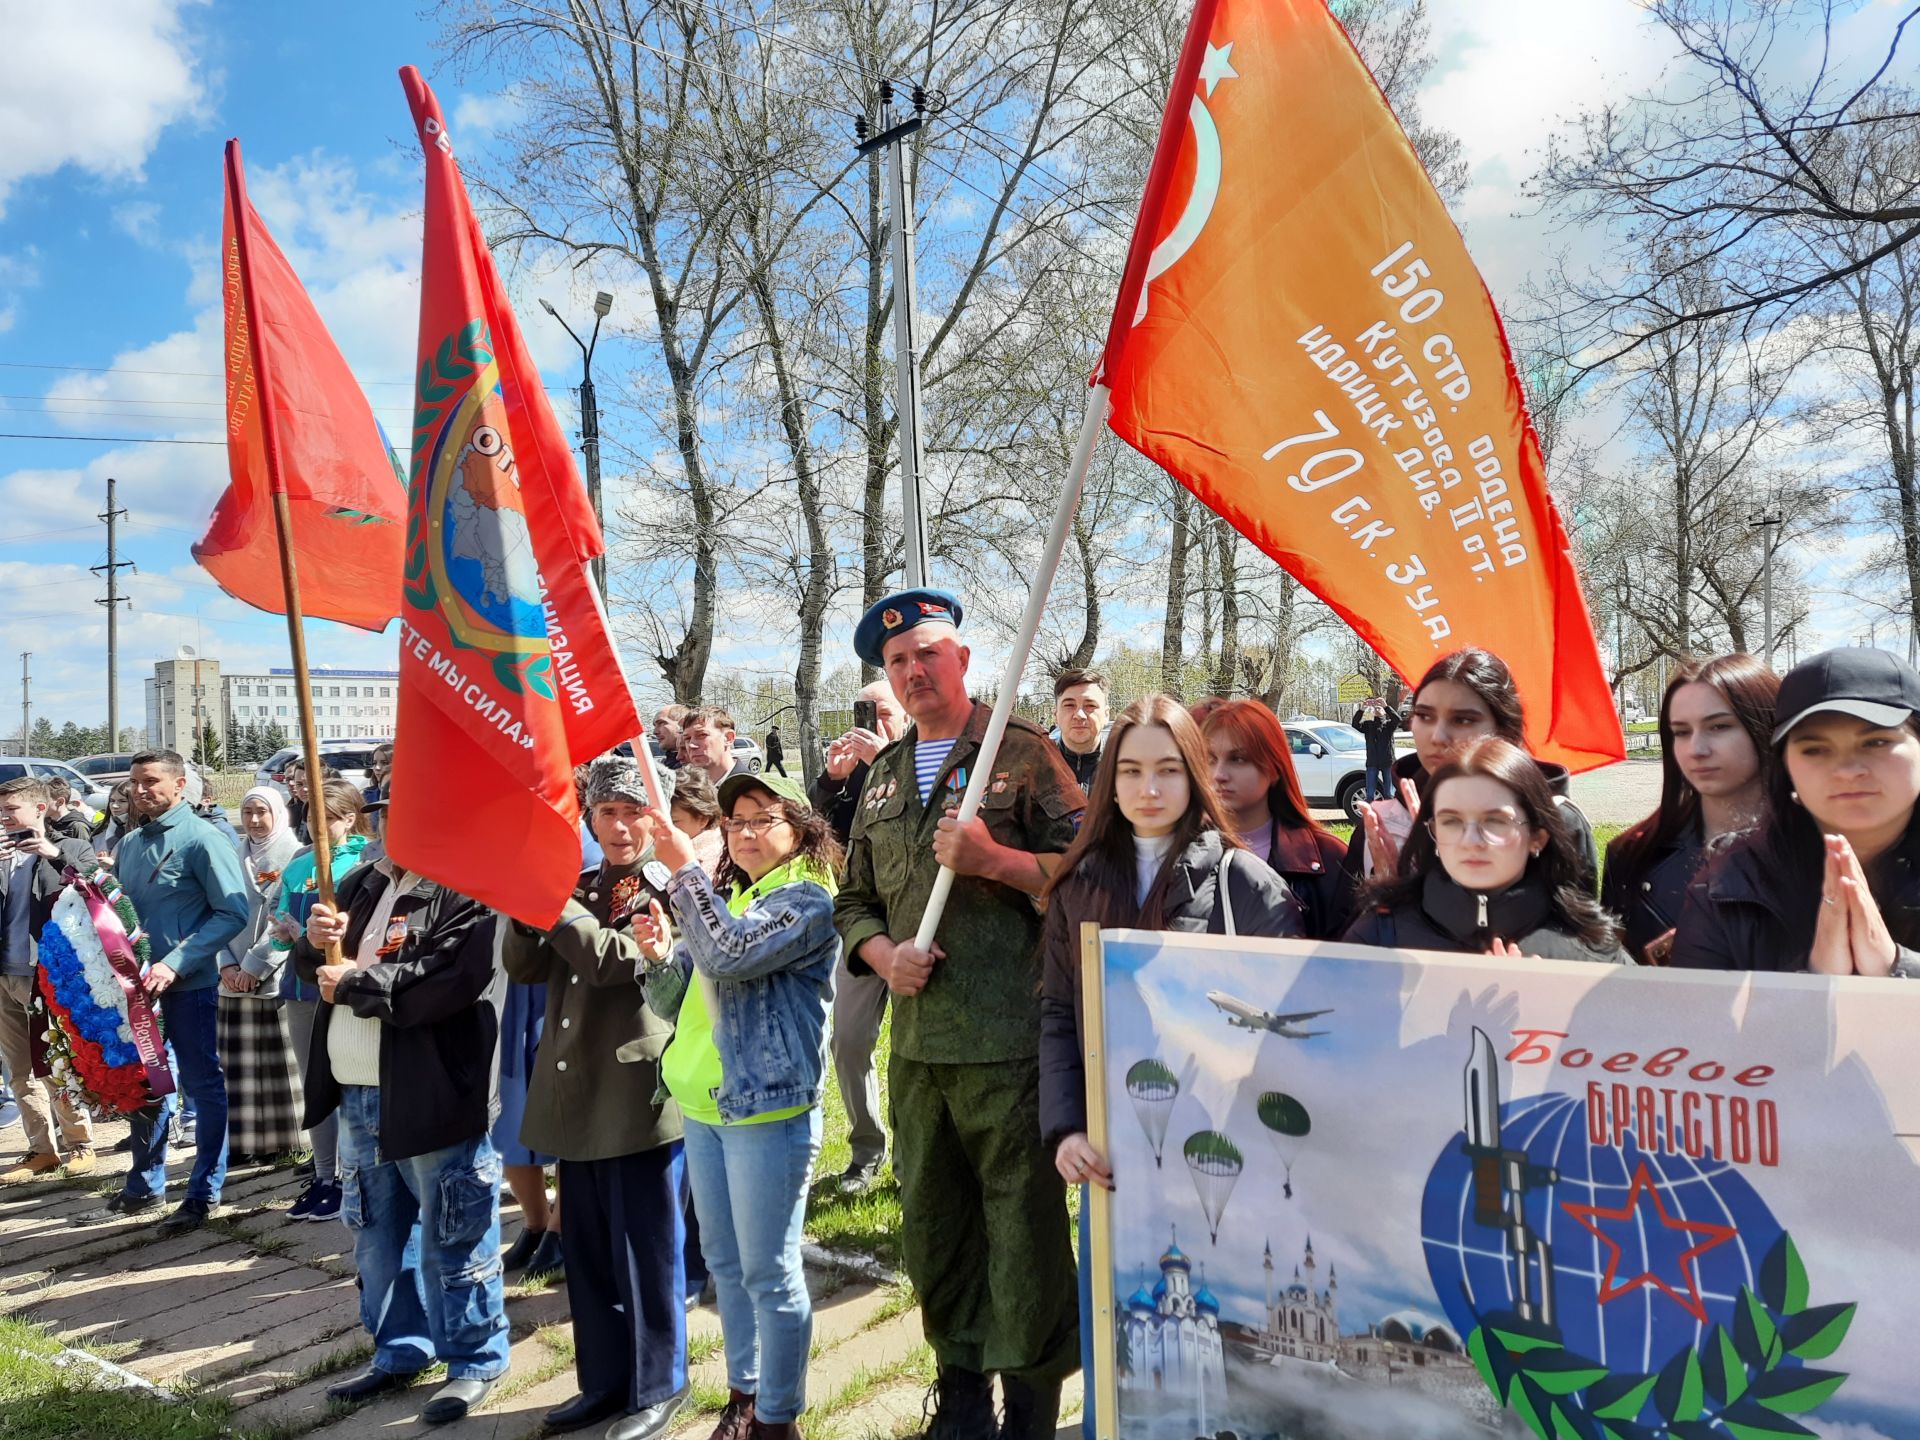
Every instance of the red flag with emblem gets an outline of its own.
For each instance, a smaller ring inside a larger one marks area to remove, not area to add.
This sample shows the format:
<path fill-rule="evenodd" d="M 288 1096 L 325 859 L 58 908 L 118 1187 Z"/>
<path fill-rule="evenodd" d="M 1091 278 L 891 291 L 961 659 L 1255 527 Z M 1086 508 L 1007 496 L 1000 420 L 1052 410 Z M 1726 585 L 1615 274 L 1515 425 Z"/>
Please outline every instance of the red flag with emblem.
<path fill-rule="evenodd" d="M 1625 750 L 1603 664 L 1499 317 L 1461 237 L 1380 91 L 1323 0 L 1199 0 L 1176 75 L 1098 377 L 1111 391 L 1110 425 L 1329 604 L 1397 671 L 1413 678 L 1460 645 L 1481 645 L 1507 660 L 1526 702 L 1533 752 L 1579 771 L 1620 758 Z"/>
<path fill-rule="evenodd" d="M 416 68 L 400 71 L 426 159 L 426 200 L 418 370 L 402 602 L 401 680 L 387 846 L 397 863 L 532 925 L 551 925 L 571 893 L 581 865 L 573 766 L 640 732 L 638 717 L 585 564 L 605 547 L 560 428 L 523 342 L 462 181 L 443 114 Z"/>
<path fill-rule="evenodd" d="M 222 250 L 225 329 L 225 397 L 230 485 L 218 501 L 205 536 L 191 547 L 197 562 L 232 596 L 267 612 L 287 613 L 274 514 L 275 495 L 285 493 L 304 614 L 380 631 L 398 611 L 405 495 L 399 464 L 362 391 L 290 265 L 247 198 L 238 140 L 228 141 Z"/>

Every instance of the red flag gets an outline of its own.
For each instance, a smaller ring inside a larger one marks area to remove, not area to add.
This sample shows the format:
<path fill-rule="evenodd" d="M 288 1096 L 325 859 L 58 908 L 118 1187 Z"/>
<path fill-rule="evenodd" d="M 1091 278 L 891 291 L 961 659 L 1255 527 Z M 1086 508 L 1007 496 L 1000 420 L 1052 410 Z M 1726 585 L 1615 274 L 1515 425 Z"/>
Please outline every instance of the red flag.
<path fill-rule="evenodd" d="M 398 611 L 405 492 L 396 458 L 353 376 L 292 269 L 246 197 L 238 140 L 226 146 L 226 188 L 223 239 L 227 430 L 230 483 L 192 554 L 227 593 L 264 611 L 286 613 L 272 497 L 286 493 L 303 613 L 379 632 Z"/>
<path fill-rule="evenodd" d="M 584 564 L 604 543 L 471 209 L 438 101 L 412 66 L 400 71 L 426 159 L 425 225 L 417 391 L 402 600 L 401 681 L 387 845 L 396 862 L 531 925 L 550 925 L 570 895 L 581 864 L 573 765 L 639 733 L 640 723 Z"/>
<path fill-rule="evenodd" d="M 1533 752 L 1583 770 L 1625 754 L 1606 676 L 1499 317 L 1461 238 L 1379 90 L 1323 0 L 1198 0 L 1164 120 L 1098 379 L 1111 389 L 1111 426 L 1328 603 L 1400 673 L 1417 678 L 1436 657 L 1468 643 L 1487 647 L 1509 662 L 1527 705 Z"/>

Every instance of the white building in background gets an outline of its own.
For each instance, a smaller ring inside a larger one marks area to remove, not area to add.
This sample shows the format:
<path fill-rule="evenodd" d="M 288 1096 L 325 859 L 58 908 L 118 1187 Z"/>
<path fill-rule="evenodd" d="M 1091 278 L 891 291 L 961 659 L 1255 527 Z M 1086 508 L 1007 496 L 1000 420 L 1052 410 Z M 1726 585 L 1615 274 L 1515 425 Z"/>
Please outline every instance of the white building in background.
<path fill-rule="evenodd" d="M 310 677 L 319 740 L 391 738 L 394 733 L 398 685 L 398 671 L 312 667 Z M 278 725 L 290 739 L 297 734 L 299 720 L 292 669 L 277 668 L 263 674 L 231 674 L 221 677 L 221 706 L 229 733 Z"/>
<path fill-rule="evenodd" d="M 224 754 L 235 735 L 277 727 L 291 740 L 298 735 L 299 721 L 292 669 L 279 667 L 263 673 L 226 673 L 217 659 L 196 655 L 186 648 L 176 658 L 156 662 L 145 684 L 147 732 L 150 744 L 193 756 L 196 738 L 209 722 Z M 319 739 L 390 739 L 394 733 L 398 686 L 398 671 L 313 667 L 310 676 Z"/>

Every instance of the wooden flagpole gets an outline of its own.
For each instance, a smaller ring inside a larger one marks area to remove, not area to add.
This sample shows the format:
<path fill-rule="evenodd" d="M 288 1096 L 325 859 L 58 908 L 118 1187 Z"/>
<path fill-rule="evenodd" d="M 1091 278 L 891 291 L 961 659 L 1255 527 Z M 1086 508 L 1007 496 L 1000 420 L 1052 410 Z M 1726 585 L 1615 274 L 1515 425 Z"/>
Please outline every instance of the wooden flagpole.
<path fill-rule="evenodd" d="M 1118 1433 L 1118 1382 L 1116 1362 L 1116 1311 L 1113 1262 L 1112 1193 L 1096 1182 L 1089 1182 L 1080 1224 L 1088 1227 L 1088 1264 L 1091 1270 L 1092 1307 L 1087 1322 L 1093 1326 L 1092 1347 L 1094 1362 L 1092 1389 L 1096 1440 L 1114 1440 Z M 1085 1074 L 1087 1133 L 1089 1144 L 1111 1163 L 1106 1075 L 1107 1061 L 1104 1019 L 1104 960 L 1099 925 L 1089 922 L 1081 926 L 1081 1036 Z"/>
<path fill-rule="evenodd" d="M 331 847 L 321 775 L 321 758 L 310 681 L 288 496 L 281 476 L 276 414 L 254 300 L 241 149 L 237 138 L 227 145 L 227 179 L 247 335 L 247 353 L 251 359 L 263 433 L 264 455 L 272 501 L 309 796 L 309 827 L 312 837 L 319 901 L 332 908 L 335 902 L 331 873 Z M 326 947 L 327 964 L 342 963 L 338 944 Z"/>

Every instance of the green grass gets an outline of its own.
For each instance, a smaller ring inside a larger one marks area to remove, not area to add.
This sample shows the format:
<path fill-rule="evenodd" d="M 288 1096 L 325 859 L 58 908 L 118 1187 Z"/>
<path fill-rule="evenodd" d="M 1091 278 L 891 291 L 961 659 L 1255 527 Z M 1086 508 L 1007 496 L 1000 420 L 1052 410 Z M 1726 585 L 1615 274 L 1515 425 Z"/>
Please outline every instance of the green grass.
<path fill-rule="evenodd" d="M 112 1389 L 91 1369 L 59 1367 L 52 1360 L 63 1348 L 40 1328 L 15 1320 L 0 1318 L 0 1434 L 11 1440 L 207 1440 L 226 1434 L 232 1406 L 204 1395 L 169 1403 L 141 1391 Z"/>
<path fill-rule="evenodd" d="M 823 1100 L 823 1143 L 815 1169 L 816 1181 L 809 1195 L 806 1231 L 808 1237 L 826 1248 L 852 1251 L 898 1269 L 903 1262 L 897 1239 L 902 1225 L 899 1189 L 889 1169 L 883 1166 L 880 1181 L 862 1195 L 845 1195 L 831 1181 L 849 1164 L 848 1119 L 834 1077 L 829 1069 Z M 879 1078 L 882 1117 L 887 1115 L 887 1072 L 890 1053 L 890 1010 L 887 1024 L 883 1024 L 874 1059 Z"/>

